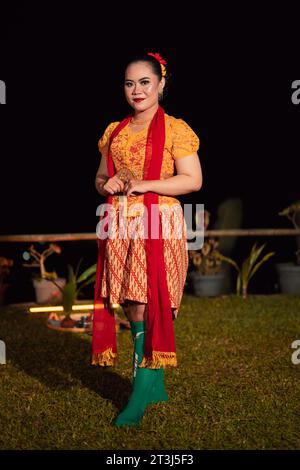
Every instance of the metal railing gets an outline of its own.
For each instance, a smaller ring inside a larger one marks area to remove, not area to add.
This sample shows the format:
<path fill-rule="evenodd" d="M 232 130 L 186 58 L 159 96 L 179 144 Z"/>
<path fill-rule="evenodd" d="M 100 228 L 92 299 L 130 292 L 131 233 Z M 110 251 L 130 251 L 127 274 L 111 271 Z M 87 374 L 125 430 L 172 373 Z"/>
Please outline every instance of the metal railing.
<path fill-rule="evenodd" d="M 59 234 L 20 234 L 0 235 L 0 243 L 15 242 L 46 242 L 69 241 L 90 241 L 97 240 L 96 233 L 63 233 Z M 293 236 L 300 235 L 300 229 L 278 229 L 266 228 L 264 229 L 237 229 L 215 230 L 206 230 L 204 233 L 204 237 L 228 237 L 232 236 L 243 237 L 262 237 L 285 236 Z M 186 234 L 195 236 L 203 233 L 203 232 L 189 231 Z"/>

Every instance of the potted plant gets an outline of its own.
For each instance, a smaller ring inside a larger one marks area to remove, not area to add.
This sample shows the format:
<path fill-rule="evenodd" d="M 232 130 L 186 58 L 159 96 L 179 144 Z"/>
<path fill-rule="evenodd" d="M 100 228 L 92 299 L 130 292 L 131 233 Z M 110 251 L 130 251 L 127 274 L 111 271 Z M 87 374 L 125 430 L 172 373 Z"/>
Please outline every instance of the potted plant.
<path fill-rule="evenodd" d="M 66 282 L 66 279 L 58 277 L 55 271 L 51 272 L 46 272 L 45 261 L 52 254 L 61 254 L 61 248 L 56 244 L 52 243 L 45 250 L 40 253 L 35 249 L 34 245 L 31 245 L 26 253 L 28 257 L 33 259 L 30 263 L 23 263 L 23 266 L 31 268 L 35 267 L 39 269 L 39 274 L 35 274 L 33 277 L 33 285 L 35 290 L 36 302 L 40 304 L 49 303 L 60 303 L 62 298 L 59 288 L 63 288 Z M 56 280 L 55 284 L 53 284 L 52 280 Z"/>
<path fill-rule="evenodd" d="M 294 260 L 290 262 L 276 263 L 276 269 L 278 274 L 280 289 L 282 293 L 296 294 L 300 294 L 300 236 L 296 236 L 296 244 L 297 248 L 293 255 L 295 255 Z M 291 221 L 295 229 L 300 229 L 300 201 L 296 201 L 287 207 L 281 211 L 280 211 L 278 215 L 287 217 Z"/>
<path fill-rule="evenodd" d="M 247 298 L 248 294 L 248 285 L 250 280 L 257 271 L 262 264 L 275 254 L 274 252 L 270 252 L 265 255 L 259 262 L 258 259 L 261 253 L 265 246 L 264 244 L 258 248 L 255 243 L 252 247 L 249 257 L 246 258 L 242 264 L 241 269 L 234 260 L 219 253 L 218 255 L 221 260 L 227 262 L 232 265 L 236 269 L 238 273 L 236 285 L 236 295 L 242 295 L 243 298 Z"/>
<path fill-rule="evenodd" d="M 13 265 L 13 260 L 5 257 L 0 257 L 0 305 L 3 305 L 5 293 L 10 284 L 6 282 L 8 276 L 10 272 L 10 269 Z"/>
<path fill-rule="evenodd" d="M 96 264 L 92 265 L 79 275 L 79 268 L 81 261 L 78 263 L 75 273 L 72 266 L 68 264 L 68 279 L 65 285 L 62 287 L 57 283 L 57 279 L 52 279 L 52 283 L 58 287 L 61 291 L 62 295 L 63 312 L 64 318 L 60 321 L 60 326 L 66 328 L 72 328 L 76 326 L 77 321 L 71 318 L 72 310 L 73 305 L 75 304 L 82 289 L 95 281 L 96 274 Z"/>
<path fill-rule="evenodd" d="M 189 275 L 193 286 L 194 292 L 196 296 L 215 296 L 223 294 L 225 289 L 225 279 L 226 275 L 224 270 L 222 268 L 222 261 L 219 255 L 220 253 L 218 248 L 219 242 L 213 238 L 210 238 L 205 240 L 201 249 L 199 250 L 189 250 L 189 259 L 193 269 Z M 204 229 L 206 229 L 209 224 L 210 213 L 206 210 L 204 212 Z"/>

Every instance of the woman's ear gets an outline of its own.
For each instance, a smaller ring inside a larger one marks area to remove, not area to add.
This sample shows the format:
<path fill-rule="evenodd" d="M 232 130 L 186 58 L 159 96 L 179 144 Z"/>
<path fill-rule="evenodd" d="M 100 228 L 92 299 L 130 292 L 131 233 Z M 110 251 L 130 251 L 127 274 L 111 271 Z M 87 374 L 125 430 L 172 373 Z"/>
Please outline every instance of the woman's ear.
<path fill-rule="evenodd" d="M 165 81 L 165 77 L 162 77 L 161 81 L 160 82 L 160 91 L 163 91 L 165 85 L 166 79 Z"/>

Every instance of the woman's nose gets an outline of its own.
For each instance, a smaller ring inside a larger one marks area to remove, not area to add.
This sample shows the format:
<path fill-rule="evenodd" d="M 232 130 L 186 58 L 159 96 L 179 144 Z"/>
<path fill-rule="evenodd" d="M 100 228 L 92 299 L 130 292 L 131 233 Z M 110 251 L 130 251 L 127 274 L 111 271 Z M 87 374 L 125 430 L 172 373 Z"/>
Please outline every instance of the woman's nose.
<path fill-rule="evenodd" d="M 133 94 L 136 94 L 140 92 L 140 87 L 138 83 L 137 85 L 135 85 L 133 90 Z"/>

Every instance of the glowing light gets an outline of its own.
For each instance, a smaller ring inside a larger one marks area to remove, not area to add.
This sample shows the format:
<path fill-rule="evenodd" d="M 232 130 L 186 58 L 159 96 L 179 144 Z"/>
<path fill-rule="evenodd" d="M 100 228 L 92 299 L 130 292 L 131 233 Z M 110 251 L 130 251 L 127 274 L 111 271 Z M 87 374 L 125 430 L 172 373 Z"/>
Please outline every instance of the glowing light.
<path fill-rule="evenodd" d="M 52 312 L 63 312 L 63 306 L 45 306 L 43 307 L 30 307 L 29 310 L 30 313 Z M 77 304 L 79 305 L 73 305 L 72 307 L 72 311 L 93 310 L 94 308 L 94 304 L 81 304 L 83 305 Z M 118 308 L 120 304 L 112 304 L 112 308 Z M 103 307 L 103 304 L 96 304 L 97 307 Z"/>
<path fill-rule="evenodd" d="M 56 312 L 63 311 L 63 307 L 61 306 L 54 306 L 50 307 L 31 307 L 29 308 L 29 312 L 33 313 L 46 312 Z"/>
<path fill-rule="evenodd" d="M 26 251 L 24 251 L 22 257 L 23 255 L 23 259 L 27 261 L 30 259 L 30 253 Z"/>
<path fill-rule="evenodd" d="M 73 305 L 72 308 L 73 311 L 84 310 L 89 310 L 94 308 L 94 304 L 88 304 L 84 305 Z"/>

